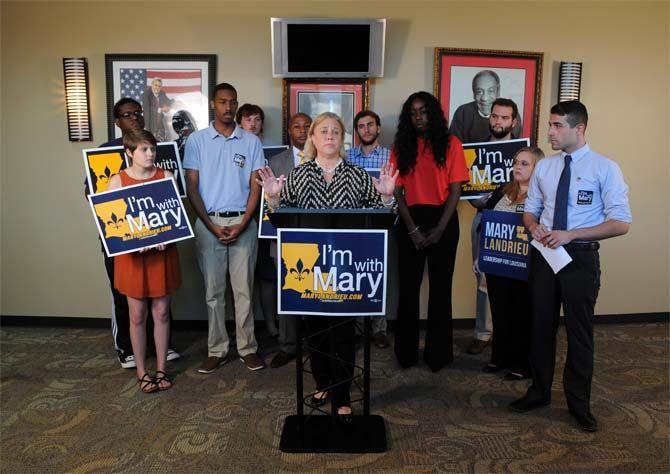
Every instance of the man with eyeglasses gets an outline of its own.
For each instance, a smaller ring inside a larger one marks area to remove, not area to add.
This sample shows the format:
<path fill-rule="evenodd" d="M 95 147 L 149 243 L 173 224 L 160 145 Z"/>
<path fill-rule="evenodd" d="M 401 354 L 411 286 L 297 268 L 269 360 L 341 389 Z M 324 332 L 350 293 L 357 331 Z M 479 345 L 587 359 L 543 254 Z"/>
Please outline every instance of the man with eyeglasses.
<path fill-rule="evenodd" d="M 109 281 L 113 307 L 112 330 L 117 355 L 122 368 L 131 369 L 136 367 L 129 334 L 129 312 L 127 298 L 114 288 L 114 258 L 106 255 L 103 250 L 104 262 Z M 124 133 L 131 130 L 143 130 L 145 125 L 142 107 L 137 101 L 131 98 L 122 98 L 114 105 L 113 114 L 116 126 Z M 167 360 L 174 360 L 179 358 L 180 354 L 172 349 L 171 337 L 172 333 L 172 314 L 170 310 L 169 314 L 170 326 L 170 339 Z M 100 145 L 101 148 L 119 146 L 123 146 L 123 137 L 119 137 Z M 153 335 L 153 323 L 152 318 L 147 318 L 147 334 L 149 347 L 154 346 L 151 342 Z M 90 191 L 86 185 L 85 194 L 88 195 Z"/>

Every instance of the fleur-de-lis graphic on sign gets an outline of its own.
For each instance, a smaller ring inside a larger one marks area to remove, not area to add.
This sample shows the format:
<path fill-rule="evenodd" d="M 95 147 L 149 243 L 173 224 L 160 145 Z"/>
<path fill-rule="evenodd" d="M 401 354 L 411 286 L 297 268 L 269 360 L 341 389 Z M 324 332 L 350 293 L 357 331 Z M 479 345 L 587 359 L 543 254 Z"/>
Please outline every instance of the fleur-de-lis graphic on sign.
<path fill-rule="evenodd" d="M 114 175 L 118 174 L 124 164 L 123 159 L 123 153 L 118 151 L 111 151 L 107 153 L 97 153 L 86 156 L 89 161 L 89 166 L 92 179 L 96 178 L 92 184 L 92 190 L 95 194 L 107 190 L 109 182 Z"/>
<path fill-rule="evenodd" d="M 125 219 L 127 212 L 127 205 L 123 198 L 94 205 L 96 214 L 99 218 L 102 225 L 104 225 L 105 238 L 116 237 L 122 238 L 131 234 L 127 220 Z"/>
<path fill-rule="evenodd" d="M 299 259 L 296 264 L 296 268 L 292 268 L 289 273 L 295 274 L 297 281 L 301 281 L 306 278 L 311 273 L 310 269 L 306 268 L 304 268 L 304 265 L 301 259 Z"/>
<path fill-rule="evenodd" d="M 110 216 L 110 221 L 109 219 L 106 223 L 107 226 L 115 227 L 114 228 L 118 229 L 122 226 L 124 222 L 124 218 L 119 218 L 116 214 L 112 212 Z"/>
<path fill-rule="evenodd" d="M 101 174 L 98 176 L 98 180 L 103 181 L 101 182 L 109 183 L 109 181 L 113 175 L 111 171 L 108 167 L 105 167 L 104 171 L 102 172 L 105 174 Z"/>

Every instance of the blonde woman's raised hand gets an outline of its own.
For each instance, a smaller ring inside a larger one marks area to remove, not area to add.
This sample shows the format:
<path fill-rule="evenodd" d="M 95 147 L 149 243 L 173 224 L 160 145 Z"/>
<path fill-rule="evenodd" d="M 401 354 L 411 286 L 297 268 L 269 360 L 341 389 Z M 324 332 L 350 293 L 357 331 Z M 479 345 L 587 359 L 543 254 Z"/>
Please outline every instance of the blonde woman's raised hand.
<path fill-rule="evenodd" d="M 262 188 L 265 194 L 270 198 L 278 198 L 281 191 L 284 185 L 285 180 L 285 176 L 281 175 L 277 178 L 270 167 L 266 166 L 258 170 L 259 179 L 255 180 Z"/>
<path fill-rule="evenodd" d="M 393 164 L 389 163 L 383 165 L 380 172 L 380 176 L 378 179 L 373 176 L 372 180 L 376 190 L 384 197 L 389 197 L 393 196 L 399 171 L 394 168 Z"/>

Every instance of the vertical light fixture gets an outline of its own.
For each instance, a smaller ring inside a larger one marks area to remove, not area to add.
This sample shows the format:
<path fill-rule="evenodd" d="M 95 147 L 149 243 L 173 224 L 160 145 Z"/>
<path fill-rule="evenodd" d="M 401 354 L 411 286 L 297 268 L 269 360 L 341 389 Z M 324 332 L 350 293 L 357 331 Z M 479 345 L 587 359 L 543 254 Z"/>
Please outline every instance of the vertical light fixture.
<path fill-rule="evenodd" d="M 571 100 L 580 100 L 582 69 L 582 63 L 574 62 L 560 62 L 559 75 L 558 102 L 561 102 Z"/>
<path fill-rule="evenodd" d="M 89 99 L 88 67 L 86 58 L 63 58 L 66 108 L 69 136 L 69 141 L 92 141 Z"/>

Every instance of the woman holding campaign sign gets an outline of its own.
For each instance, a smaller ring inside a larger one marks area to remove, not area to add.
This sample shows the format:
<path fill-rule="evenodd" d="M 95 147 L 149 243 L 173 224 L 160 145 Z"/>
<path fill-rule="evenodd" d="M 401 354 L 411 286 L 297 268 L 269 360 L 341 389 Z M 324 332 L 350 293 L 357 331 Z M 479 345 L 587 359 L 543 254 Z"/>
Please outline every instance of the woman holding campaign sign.
<path fill-rule="evenodd" d="M 393 207 L 395 203 L 393 193 L 398 173 L 392 165 L 383 166 L 379 179 L 373 178 L 362 168 L 346 161 L 347 154 L 343 148 L 344 124 L 338 115 L 327 112 L 317 116 L 310 127 L 304 151 L 305 162 L 292 170 L 288 176 L 276 177 L 268 166 L 259 171 L 260 179 L 271 211 L 281 206 L 310 209 L 357 208 L 372 208 Z M 355 355 L 354 319 L 345 319 L 337 317 L 306 317 L 308 331 L 316 341 L 309 346 L 312 371 L 317 389 L 309 401 L 312 406 L 322 406 L 330 399 L 337 412 L 339 421 L 350 425 L 353 421 L 350 397 L 350 391 Z M 330 356 L 337 357 L 332 374 Z M 327 328 L 333 332 L 332 347 L 327 332 Z"/>
<path fill-rule="evenodd" d="M 424 359 L 432 371 L 437 371 L 453 360 L 452 282 L 459 232 L 459 225 L 456 207 L 460 197 L 462 184 L 470 180 L 461 142 L 449 132 L 443 111 L 437 99 L 427 92 L 415 92 L 405 102 L 401 110 L 390 162 L 396 164 L 400 172 L 395 192 L 401 217 L 397 227 L 400 271 L 400 292 L 395 341 L 395 352 L 400 366 L 407 368 L 417 363 L 419 356 L 419 298 L 424 266 L 427 259 L 430 281 L 430 287 Z"/>
<path fill-rule="evenodd" d="M 530 291 L 527 281 L 486 273 L 486 278 L 492 317 L 494 336 L 492 344 L 491 362 L 481 370 L 491 373 L 506 369 L 510 371 L 504 376 L 504 380 L 519 380 L 531 377 L 528 358 L 530 349 L 532 320 Z M 499 188 L 474 203 L 476 208 L 523 214 L 525 200 L 531 176 L 538 160 L 544 157 L 542 150 L 535 147 L 525 147 L 516 152 L 513 162 L 513 181 Z M 479 273 L 478 265 L 475 265 L 474 272 Z"/>
<path fill-rule="evenodd" d="M 137 373 L 141 391 L 145 393 L 167 390 L 172 387 L 172 382 L 165 371 L 169 334 L 168 316 L 170 297 L 179 287 L 181 283 L 179 259 L 175 243 L 166 245 L 162 244 L 136 252 L 115 256 L 114 286 L 119 292 L 127 297 L 130 315 L 130 337 L 136 363 Z M 172 173 L 156 167 L 154 163 L 157 143 L 153 135 L 146 130 L 132 130 L 123 134 L 124 151 L 131 160 L 131 166 L 111 178 L 109 185 L 110 190 L 173 177 Z M 154 339 L 156 347 L 157 371 L 155 376 L 150 376 L 145 369 L 147 302 L 147 298 L 151 298 L 151 311 L 154 323 Z"/>

